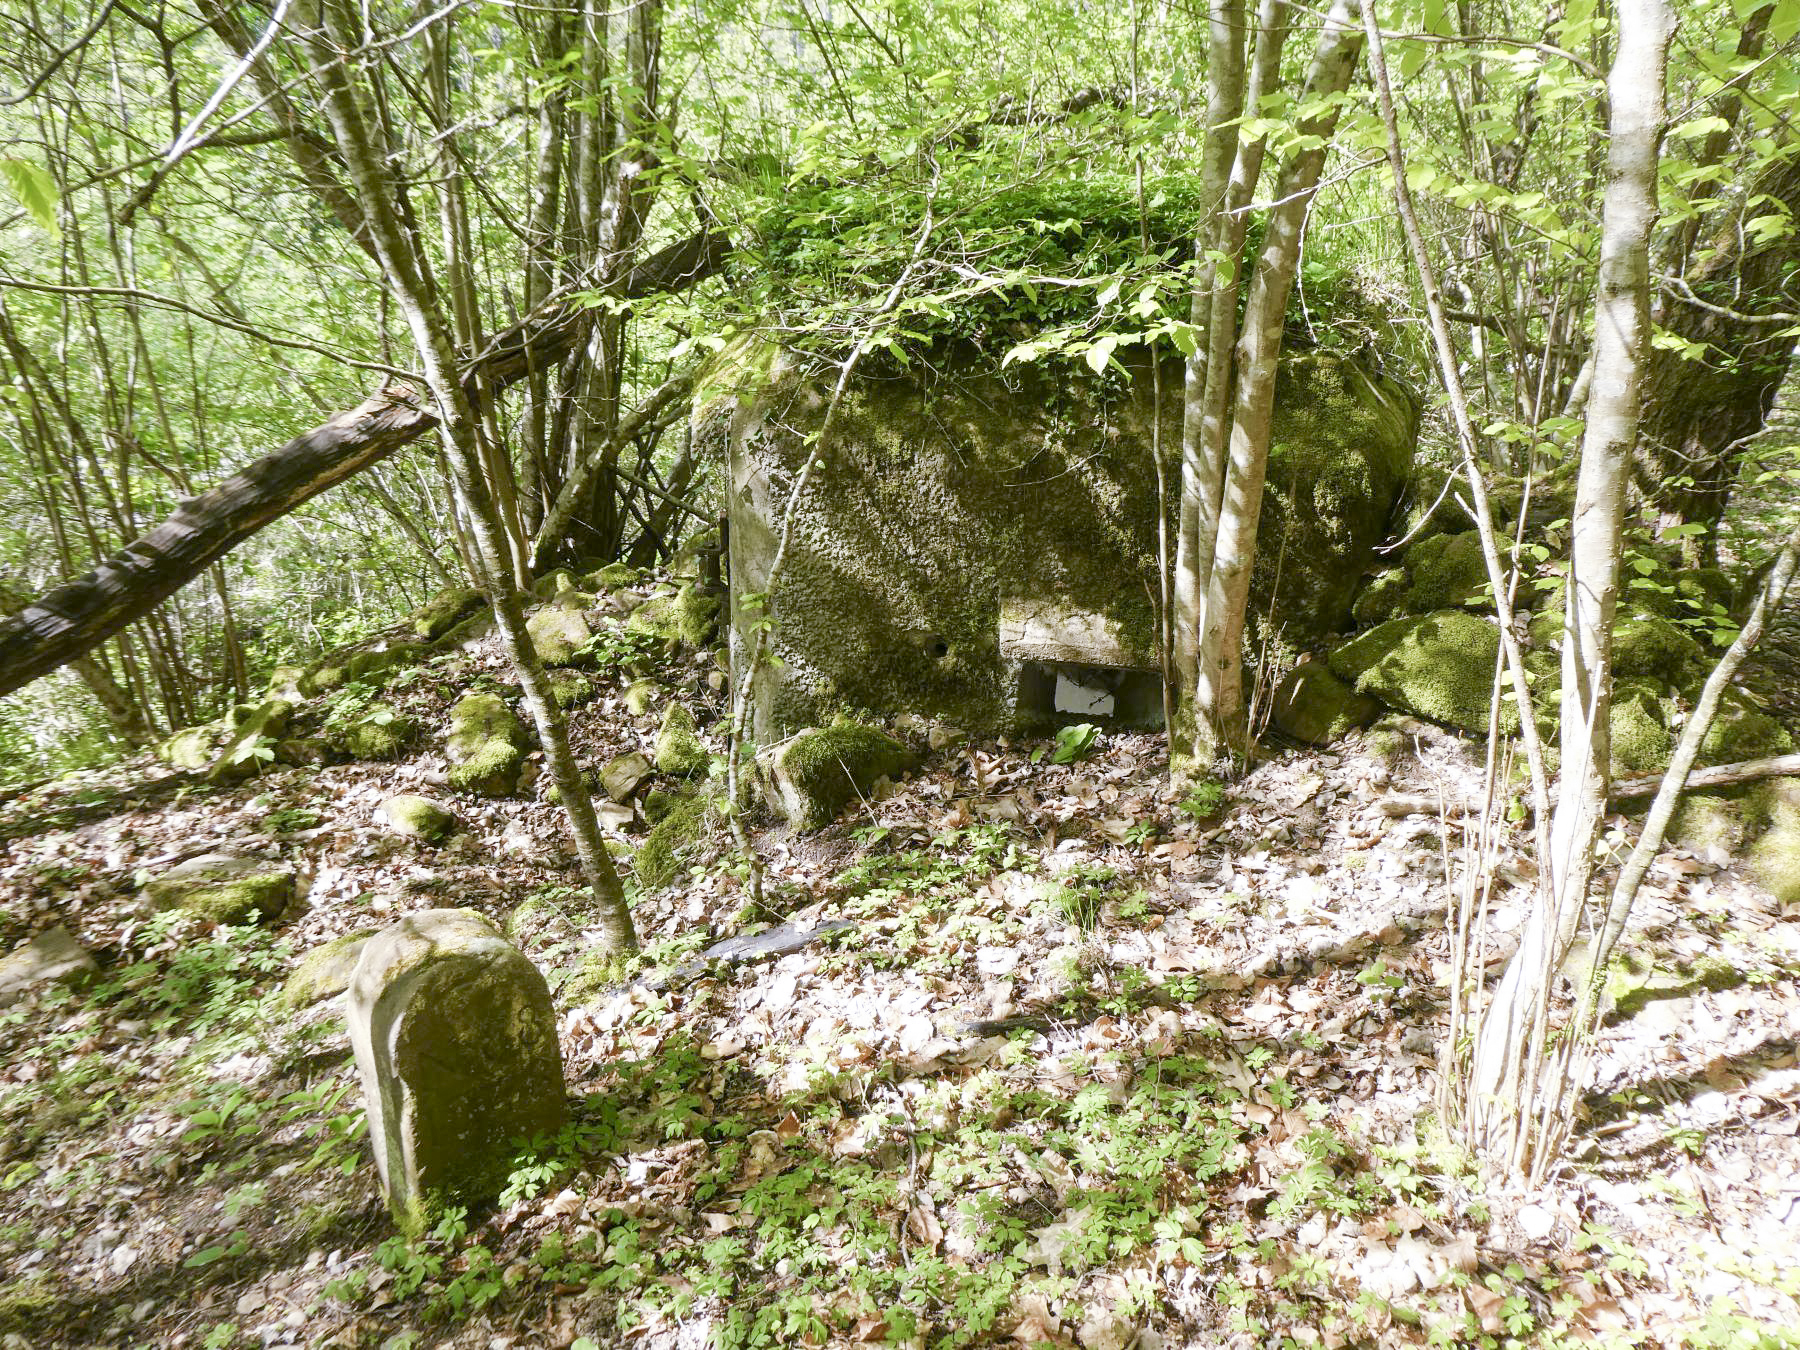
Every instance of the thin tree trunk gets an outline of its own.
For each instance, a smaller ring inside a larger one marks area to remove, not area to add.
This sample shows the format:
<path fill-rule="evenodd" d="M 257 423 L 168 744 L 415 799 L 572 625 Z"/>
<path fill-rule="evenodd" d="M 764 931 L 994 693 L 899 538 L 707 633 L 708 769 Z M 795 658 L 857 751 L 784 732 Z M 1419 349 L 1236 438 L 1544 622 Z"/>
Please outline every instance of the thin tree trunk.
<path fill-rule="evenodd" d="M 1470 1105 L 1477 1132 L 1494 1162 L 1516 1171 L 1530 1167 L 1537 1135 L 1533 1123 L 1552 983 L 1572 943 L 1586 902 L 1610 772 L 1611 637 L 1619 586 L 1625 493 L 1638 432 L 1643 367 L 1650 335 L 1648 258 L 1650 234 L 1655 222 L 1658 152 L 1664 116 L 1665 71 L 1675 21 L 1664 0 L 1627 0 L 1619 6 L 1619 47 L 1609 79 L 1610 121 L 1609 179 L 1605 198 L 1595 318 L 1595 370 L 1581 450 L 1563 637 L 1563 689 L 1560 722 L 1561 770 L 1543 881 L 1520 942 L 1477 1029 Z"/>

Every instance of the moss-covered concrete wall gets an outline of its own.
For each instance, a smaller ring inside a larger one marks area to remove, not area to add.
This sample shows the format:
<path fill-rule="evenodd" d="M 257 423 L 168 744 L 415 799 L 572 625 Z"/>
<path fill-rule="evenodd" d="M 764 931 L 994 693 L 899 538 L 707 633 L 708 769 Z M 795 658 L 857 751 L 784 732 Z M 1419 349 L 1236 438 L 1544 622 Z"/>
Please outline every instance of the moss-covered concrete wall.
<path fill-rule="evenodd" d="M 861 379 L 846 392 L 822 458 L 798 504 L 792 541 L 770 604 L 782 667 L 759 680 L 758 736 L 821 722 L 838 710 L 915 711 L 944 718 L 970 730 L 1022 730 L 1035 719 L 1019 695 L 1023 660 L 1054 647 L 1060 614 L 1075 654 L 1091 652 L 1088 664 L 1154 670 L 1154 602 L 1158 493 L 1151 454 L 1152 384 L 1146 364 L 1129 381 L 1033 367 L 1002 370 L 972 349 L 949 349 L 911 373 Z M 1401 388 L 1332 356 L 1291 358 L 1284 368 L 1262 530 L 1281 561 L 1259 564 L 1257 607 L 1265 612 L 1271 596 L 1302 645 L 1345 622 L 1351 589 L 1380 537 L 1411 462 L 1417 414 Z M 699 434 L 726 440 L 730 459 L 731 570 L 735 596 L 765 592 L 791 490 L 830 401 L 831 374 L 810 374 L 771 349 L 746 346 L 725 354 L 709 381 Z M 1183 373 L 1177 361 L 1163 370 L 1162 443 L 1170 462 L 1170 509 L 1177 492 Z M 1020 634 L 1021 613 L 1033 616 L 1029 640 Z"/>

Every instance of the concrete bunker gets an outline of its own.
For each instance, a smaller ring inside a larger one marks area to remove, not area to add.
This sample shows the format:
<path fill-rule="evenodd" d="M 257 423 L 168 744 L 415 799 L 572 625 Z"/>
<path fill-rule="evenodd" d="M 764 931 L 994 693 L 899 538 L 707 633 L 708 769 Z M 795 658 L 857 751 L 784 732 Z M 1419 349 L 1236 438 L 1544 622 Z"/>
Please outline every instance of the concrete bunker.
<path fill-rule="evenodd" d="M 769 577 L 791 498 L 829 404 L 832 378 L 775 346 L 746 340 L 722 353 L 705 383 L 696 428 L 729 463 L 728 503 L 734 649 L 742 652 L 749 624 L 768 618 L 779 666 L 757 677 L 754 732 L 764 742 L 839 714 L 923 713 L 975 733 L 1026 733 L 1083 719 L 1126 728 L 1161 725 L 1162 693 L 1156 638 L 1157 479 L 1151 452 L 1156 417 L 1168 465 L 1171 542 L 1183 395 L 1180 361 L 1165 365 L 1160 411 L 1145 357 L 1119 376 L 1022 365 L 1003 370 L 974 347 L 945 344 L 913 367 L 858 379 L 845 393 L 820 461 L 796 502 L 788 550 L 771 595 Z M 1350 359 L 1313 351 L 1284 361 L 1266 497 L 1253 605 L 1301 648 L 1347 625 L 1350 598 L 1409 475 L 1419 411 L 1404 387 Z"/>

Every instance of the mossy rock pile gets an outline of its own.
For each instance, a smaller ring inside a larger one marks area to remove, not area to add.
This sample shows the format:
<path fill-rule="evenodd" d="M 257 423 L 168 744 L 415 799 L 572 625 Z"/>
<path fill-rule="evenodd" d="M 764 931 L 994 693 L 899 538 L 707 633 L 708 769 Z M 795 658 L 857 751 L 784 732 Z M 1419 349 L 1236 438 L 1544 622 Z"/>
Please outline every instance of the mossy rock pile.
<path fill-rule="evenodd" d="M 452 708 L 445 750 L 451 762 L 449 780 L 455 787 L 484 796 L 507 796 L 516 790 L 529 743 L 522 723 L 498 694 L 475 692 L 464 697 Z"/>
<path fill-rule="evenodd" d="M 881 777 L 895 778 L 918 764 L 917 756 L 907 747 L 876 728 L 845 719 L 831 726 L 806 730 L 758 757 L 769 805 L 800 830 L 813 830 L 830 822 L 846 804 L 866 795 Z"/>
<path fill-rule="evenodd" d="M 147 881 L 143 895 L 156 910 L 178 909 L 190 915 L 233 926 L 274 921 L 287 911 L 296 897 L 296 876 L 292 869 L 280 864 L 214 854 L 191 859 Z"/>

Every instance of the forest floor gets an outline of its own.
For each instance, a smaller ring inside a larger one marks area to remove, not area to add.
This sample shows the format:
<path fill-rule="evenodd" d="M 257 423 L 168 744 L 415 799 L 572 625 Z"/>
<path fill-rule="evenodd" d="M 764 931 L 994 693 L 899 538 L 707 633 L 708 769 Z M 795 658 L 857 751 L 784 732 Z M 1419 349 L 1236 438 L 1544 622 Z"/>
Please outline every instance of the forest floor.
<path fill-rule="evenodd" d="M 400 790 L 445 795 L 441 756 L 276 771 L 227 790 L 147 762 L 69 778 L 0 804 L 0 951 L 60 921 L 101 961 L 97 979 L 0 1008 L 0 1347 L 128 1346 L 502 1347 L 1050 1344 L 1101 1350 L 1270 1345 L 1800 1345 L 1800 924 L 1725 859 L 1669 850 L 1651 871 L 1628 942 L 1644 981 L 1609 1020 L 1567 1162 L 1535 1192 L 1484 1183 L 1439 1127 L 1433 1093 L 1446 1015 L 1446 912 L 1463 849 L 1459 828 L 1405 804 L 1477 795 L 1481 747 L 1414 722 L 1396 737 L 1279 755 L 1211 801 L 1169 788 L 1160 736 L 1106 735 L 1078 763 L 1052 765 L 1041 744 L 943 744 L 910 776 L 812 836 L 762 829 L 771 891 L 754 912 L 724 838 L 678 884 L 634 900 L 645 952 L 629 983 L 594 987 L 577 873 L 555 807 L 535 800 L 454 801 L 466 831 L 440 848 L 389 833 L 375 808 Z M 279 995 L 295 957 L 324 940 L 426 908 L 469 905 L 503 924 L 528 899 L 543 901 L 519 938 L 555 990 L 574 1125 L 519 1167 L 499 1205 L 411 1243 L 397 1236 L 377 1194 L 340 998 L 290 1013 Z M 275 929 L 219 929 L 152 916 L 137 892 L 144 873 L 213 849 L 290 860 L 306 877 L 304 905 Z M 659 717 L 627 712 L 620 679 L 571 717 L 584 760 L 649 747 Z M 720 937 L 842 920 L 796 953 L 656 978 Z M 420 668 L 407 711 L 429 724 L 475 673 L 506 677 L 497 655 Z M 1502 841 L 1495 905 L 1503 928 L 1520 920 L 1530 869 L 1523 834 Z M 718 697 L 691 656 L 671 676 L 717 742 Z"/>

